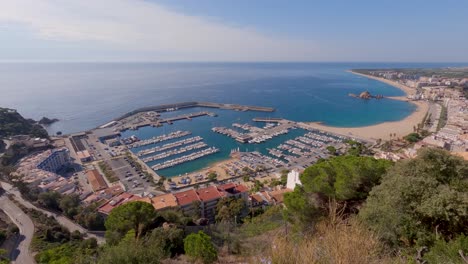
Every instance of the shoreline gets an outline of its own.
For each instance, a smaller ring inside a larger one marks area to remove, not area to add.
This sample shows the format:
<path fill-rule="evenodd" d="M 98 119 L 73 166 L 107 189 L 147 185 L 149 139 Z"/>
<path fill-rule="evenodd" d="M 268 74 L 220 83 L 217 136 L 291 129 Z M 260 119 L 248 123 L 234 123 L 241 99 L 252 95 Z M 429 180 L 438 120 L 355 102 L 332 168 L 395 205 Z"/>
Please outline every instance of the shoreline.
<path fill-rule="evenodd" d="M 307 122 L 308 125 L 313 128 L 335 133 L 367 139 L 374 140 L 380 139 L 385 140 L 391 139 L 390 134 L 396 134 L 396 138 L 402 137 L 414 132 L 414 126 L 417 126 L 424 118 L 429 108 L 428 102 L 424 101 L 410 101 L 406 99 L 406 96 L 410 94 L 414 93 L 414 90 L 401 84 L 389 80 L 354 72 L 350 69 L 348 72 L 364 77 L 385 83 L 401 90 L 406 94 L 405 96 L 387 97 L 388 99 L 406 101 L 416 106 L 415 111 L 408 116 L 401 120 L 385 122 L 379 124 L 361 127 L 336 127 L 324 125 L 319 122 Z"/>

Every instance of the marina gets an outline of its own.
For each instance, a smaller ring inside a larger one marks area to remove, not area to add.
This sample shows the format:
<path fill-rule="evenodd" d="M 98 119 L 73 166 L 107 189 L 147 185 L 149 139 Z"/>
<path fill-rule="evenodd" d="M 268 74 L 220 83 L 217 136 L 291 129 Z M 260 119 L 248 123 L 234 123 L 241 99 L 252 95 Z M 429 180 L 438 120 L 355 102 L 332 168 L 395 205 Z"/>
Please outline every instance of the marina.
<path fill-rule="evenodd" d="M 211 131 L 218 133 L 228 136 L 234 139 L 240 143 L 250 143 L 248 144 L 257 143 L 261 143 L 271 139 L 280 135 L 287 134 L 290 129 L 296 129 L 294 123 L 290 122 L 283 122 L 276 125 L 269 123 L 262 128 L 246 124 L 240 124 L 236 123 L 232 124 L 233 127 L 242 129 L 249 132 L 242 133 L 230 128 L 224 127 L 213 127 Z"/>
<path fill-rule="evenodd" d="M 162 163 L 159 163 L 151 167 L 155 171 L 171 167 L 187 162 L 191 161 L 216 153 L 220 151 L 219 149 L 214 147 L 211 147 L 206 149 L 186 155 L 181 157 L 166 161 Z"/>
<path fill-rule="evenodd" d="M 166 135 L 162 135 L 157 137 L 154 137 L 150 139 L 137 141 L 133 143 L 128 144 L 129 149 L 130 148 L 134 148 L 157 143 L 169 140 L 186 136 L 191 134 L 191 132 L 189 131 L 176 131 L 170 133 Z"/>
<path fill-rule="evenodd" d="M 203 139 L 203 138 L 199 136 L 189 138 L 170 143 L 162 145 L 163 146 L 158 146 L 143 150 L 137 152 L 136 155 L 139 157 L 145 156 L 151 154 L 158 152 L 167 150 L 173 148 L 188 144 L 204 140 Z"/>
<path fill-rule="evenodd" d="M 249 119 L 237 118 L 233 123 L 228 123 L 235 114 L 226 110 L 210 112 L 203 111 L 193 112 L 188 112 L 190 107 L 176 107 L 172 105 L 167 105 L 175 107 L 167 107 L 162 110 L 141 112 L 128 116 L 118 121 L 113 121 L 106 124 L 106 128 L 96 129 L 101 133 L 99 138 L 108 144 L 118 144 L 119 140 L 123 145 L 121 151 L 130 150 L 140 161 L 153 170 L 156 174 L 171 177 L 193 171 L 207 166 L 211 161 L 215 162 L 229 157 L 229 149 L 237 149 L 236 153 L 242 153 L 258 152 L 260 156 L 256 155 L 249 157 L 260 164 L 267 164 L 274 171 L 296 167 L 306 167 L 320 159 L 329 156 L 328 146 L 334 146 L 338 149 L 342 140 L 350 138 L 344 135 L 337 135 L 318 130 L 305 123 L 297 122 L 281 118 L 257 117 L 248 113 Z M 138 126 L 135 132 L 130 130 L 120 131 L 123 126 Z M 220 118 L 212 121 L 210 117 L 221 115 L 231 117 L 230 119 Z M 239 168 L 225 169 L 231 174 L 237 172 Z M 192 123 L 191 117 L 204 116 L 206 117 L 197 119 L 196 123 Z M 162 123 L 174 124 L 170 127 L 160 128 Z M 239 146 L 245 146 L 244 152 L 240 151 Z M 250 169 L 260 165 L 251 164 Z M 144 123 L 151 124 L 147 126 L 139 126 Z M 185 120 L 186 122 L 174 122 L 178 120 Z M 243 111 L 236 107 L 236 111 Z"/>
<path fill-rule="evenodd" d="M 190 145 L 177 149 L 172 150 L 155 155 L 140 159 L 144 162 L 149 162 L 157 160 L 162 159 L 179 154 L 184 153 L 189 151 L 203 148 L 207 146 L 207 144 L 203 142 L 201 142 Z"/>

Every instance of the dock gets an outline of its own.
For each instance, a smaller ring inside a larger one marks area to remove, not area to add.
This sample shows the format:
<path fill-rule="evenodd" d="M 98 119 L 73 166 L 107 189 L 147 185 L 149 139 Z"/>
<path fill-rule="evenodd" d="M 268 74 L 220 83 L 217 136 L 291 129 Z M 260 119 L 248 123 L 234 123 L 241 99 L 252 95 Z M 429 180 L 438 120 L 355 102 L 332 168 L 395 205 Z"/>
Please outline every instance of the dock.
<path fill-rule="evenodd" d="M 130 148 L 134 148 L 152 144 L 154 144 L 165 141 L 177 138 L 184 137 L 191 134 L 191 132 L 189 131 L 176 131 L 165 135 L 163 135 L 144 140 L 133 142 L 126 145 Z"/>
<path fill-rule="evenodd" d="M 155 171 L 168 168 L 184 163 L 191 161 L 216 153 L 220 151 L 219 149 L 214 147 L 209 147 L 211 148 L 204 149 L 200 151 L 192 153 L 191 154 L 176 158 L 175 159 L 166 161 L 162 163 L 159 163 L 151 167 Z"/>
<path fill-rule="evenodd" d="M 261 143 L 271 139 L 280 135 L 287 134 L 290 129 L 295 129 L 295 124 L 291 122 L 278 122 L 277 125 L 272 124 L 268 125 L 263 128 L 253 126 L 246 124 L 241 124 L 233 123 L 232 126 L 249 132 L 242 133 L 230 128 L 222 127 L 216 127 L 212 128 L 212 131 L 218 133 L 229 136 L 230 137 L 241 143 Z M 280 120 L 284 121 L 283 119 Z"/>
<path fill-rule="evenodd" d="M 139 113 L 144 112 L 166 112 L 175 111 L 181 109 L 200 107 L 214 108 L 231 110 L 240 111 L 249 111 L 270 112 L 274 112 L 276 108 L 258 106 L 254 106 L 234 104 L 229 104 L 209 102 L 202 102 L 195 101 L 191 102 L 186 102 L 153 106 L 140 108 L 125 114 L 113 120 L 114 121 L 119 121 L 126 118 Z"/>

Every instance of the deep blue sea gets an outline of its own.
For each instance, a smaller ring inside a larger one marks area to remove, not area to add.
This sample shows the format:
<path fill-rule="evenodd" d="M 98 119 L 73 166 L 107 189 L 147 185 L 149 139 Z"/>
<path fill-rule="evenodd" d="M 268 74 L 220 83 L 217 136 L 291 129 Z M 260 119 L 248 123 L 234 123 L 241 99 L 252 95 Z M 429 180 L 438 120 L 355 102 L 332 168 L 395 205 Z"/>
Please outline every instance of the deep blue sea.
<path fill-rule="evenodd" d="M 364 126 L 403 119 L 414 110 L 414 106 L 405 102 L 384 99 L 364 101 L 349 97 L 348 93 L 359 93 L 366 90 L 373 94 L 381 94 L 385 96 L 396 96 L 403 95 L 402 91 L 383 83 L 358 76 L 345 71 L 354 68 L 384 68 L 461 66 L 455 63 L 430 64 L 417 63 L 218 63 L 31 63 L 0 63 L 0 106 L 14 108 L 26 117 L 38 119 L 44 116 L 61 119 L 47 129 L 52 134 L 56 132 L 71 133 L 93 128 L 103 124 L 129 111 L 146 106 L 195 100 L 276 107 L 275 113 L 240 112 L 216 110 L 218 117 L 208 117 L 196 118 L 191 121 L 180 121 L 171 126 L 165 126 L 161 128 L 144 128 L 137 131 L 130 131 L 124 134 L 136 134 L 142 138 L 147 138 L 179 129 L 190 130 L 196 135 L 202 135 L 208 144 L 220 147 L 222 151 L 215 155 L 164 171 L 162 175 L 174 175 L 200 168 L 227 157 L 231 148 L 239 146 L 232 140 L 209 131 L 212 126 L 229 126 L 234 122 L 246 123 L 256 116 L 281 117 L 298 121 L 319 121 L 328 125 L 345 127 Z M 284 138 L 278 138 L 263 145 L 242 145 L 242 149 L 253 148 L 263 151 L 266 147 L 278 145 Z M 197 109 L 189 109 L 184 112 L 193 112 Z M 181 114 L 180 111 L 169 114 Z M 301 132 L 297 129 L 292 134 Z"/>

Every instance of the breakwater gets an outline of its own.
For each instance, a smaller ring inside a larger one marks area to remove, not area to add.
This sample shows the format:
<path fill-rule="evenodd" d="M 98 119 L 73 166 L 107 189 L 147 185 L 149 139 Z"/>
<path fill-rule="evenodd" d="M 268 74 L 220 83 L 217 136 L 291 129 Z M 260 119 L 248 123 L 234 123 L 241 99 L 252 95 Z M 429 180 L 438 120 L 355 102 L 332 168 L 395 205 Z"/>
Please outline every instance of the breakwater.
<path fill-rule="evenodd" d="M 195 101 L 191 102 L 185 102 L 170 104 L 166 104 L 155 106 L 143 107 L 127 113 L 118 118 L 114 119 L 114 121 L 118 121 L 136 114 L 143 112 L 151 111 L 158 112 L 166 112 L 173 111 L 181 109 L 198 107 L 202 107 L 223 109 L 239 111 L 251 111 L 270 112 L 274 112 L 276 108 L 268 107 L 256 106 L 233 104 L 228 104 L 209 102 L 202 102 Z"/>

